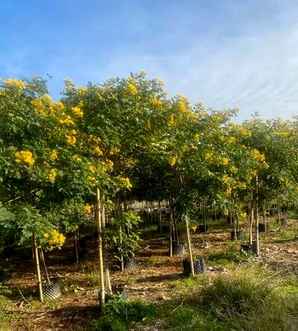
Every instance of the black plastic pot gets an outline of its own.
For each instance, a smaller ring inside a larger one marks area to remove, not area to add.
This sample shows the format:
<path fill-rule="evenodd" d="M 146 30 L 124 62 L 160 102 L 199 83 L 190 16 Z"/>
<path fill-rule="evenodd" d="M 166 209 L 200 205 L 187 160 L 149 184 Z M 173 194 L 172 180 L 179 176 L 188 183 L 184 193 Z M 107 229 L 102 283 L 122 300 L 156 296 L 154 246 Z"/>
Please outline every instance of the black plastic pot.
<path fill-rule="evenodd" d="M 266 227 L 264 223 L 259 223 L 259 227 L 257 228 L 259 228 L 259 232 L 262 233 L 264 233 L 266 231 Z"/>
<path fill-rule="evenodd" d="M 172 245 L 173 249 L 173 255 L 178 256 L 182 256 L 184 255 L 186 251 L 185 244 L 183 243 L 178 243 L 174 241 Z"/>
<path fill-rule="evenodd" d="M 199 224 L 197 228 L 197 232 L 199 233 L 203 233 L 208 232 L 208 225 L 205 226 L 204 224 Z"/>
<path fill-rule="evenodd" d="M 134 257 L 131 258 L 124 261 L 124 269 L 127 270 L 131 270 L 135 268 L 136 268 L 137 265 L 136 260 Z"/>
<path fill-rule="evenodd" d="M 254 254 L 256 254 L 256 247 L 257 249 L 256 241 L 252 241 L 254 242 L 251 244 L 247 243 L 245 244 L 241 244 L 240 249 L 243 252 Z"/>
<path fill-rule="evenodd" d="M 205 261 L 203 257 L 195 257 L 193 262 L 194 264 L 194 270 L 195 274 L 204 273 L 206 270 L 206 265 Z M 189 258 L 185 258 L 187 259 L 183 259 L 183 274 L 187 276 L 191 275 L 191 266 Z"/>

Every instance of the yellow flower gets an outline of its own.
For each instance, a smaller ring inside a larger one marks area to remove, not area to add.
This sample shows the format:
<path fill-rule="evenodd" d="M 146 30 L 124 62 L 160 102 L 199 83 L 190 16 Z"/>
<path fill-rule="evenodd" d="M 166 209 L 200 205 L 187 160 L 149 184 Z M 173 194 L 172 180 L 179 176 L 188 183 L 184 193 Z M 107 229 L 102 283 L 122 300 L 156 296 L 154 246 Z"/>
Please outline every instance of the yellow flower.
<path fill-rule="evenodd" d="M 87 180 L 89 184 L 94 185 L 96 182 L 96 178 L 93 176 L 87 176 Z"/>
<path fill-rule="evenodd" d="M 44 104 L 43 103 L 41 99 L 39 98 L 35 99 L 34 98 L 31 102 L 32 105 L 37 112 L 41 114 L 44 114 L 45 110 Z"/>
<path fill-rule="evenodd" d="M 70 116 L 67 115 L 65 116 L 59 120 L 59 123 L 62 124 L 69 125 L 73 125 L 74 123 Z"/>
<path fill-rule="evenodd" d="M 31 166 L 33 165 L 35 161 L 33 157 L 32 152 L 28 150 L 23 150 L 25 151 L 17 151 L 15 154 L 15 158 L 17 163 L 22 163 L 26 165 Z"/>
<path fill-rule="evenodd" d="M 229 163 L 229 159 L 227 158 L 223 158 L 222 161 L 223 166 L 224 165 L 228 165 Z"/>
<path fill-rule="evenodd" d="M 177 103 L 177 108 L 179 112 L 184 113 L 188 111 L 187 103 L 187 99 L 186 98 L 181 96 L 180 98 L 179 96 L 179 99 Z"/>
<path fill-rule="evenodd" d="M 69 145 L 73 145 L 75 144 L 77 139 L 76 138 L 74 135 L 66 135 L 66 140 Z"/>
<path fill-rule="evenodd" d="M 58 103 L 57 101 L 54 105 L 55 110 L 60 111 L 64 110 L 65 107 L 63 103 L 59 101 Z"/>
<path fill-rule="evenodd" d="M 128 94 L 132 95 L 134 95 L 132 96 L 137 95 L 138 91 L 138 89 L 136 85 L 134 84 L 136 83 L 130 82 L 127 85 L 127 90 Z"/>
<path fill-rule="evenodd" d="M 57 149 L 56 151 L 55 149 L 51 151 L 50 156 L 50 160 L 54 161 L 58 159 L 58 154 Z"/>
<path fill-rule="evenodd" d="M 87 203 L 86 205 L 85 203 L 84 210 L 84 214 L 89 215 L 92 213 L 92 206 L 91 205 Z"/>
<path fill-rule="evenodd" d="M 106 169 L 110 171 L 114 169 L 113 168 L 114 164 L 112 160 L 107 160 L 106 159 L 105 164 Z"/>
<path fill-rule="evenodd" d="M 56 169 L 51 169 L 49 172 L 47 177 L 49 182 L 52 183 L 54 183 L 56 179 L 58 173 Z"/>
<path fill-rule="evenodd" d="M 25 89 L 26 85 L 24 81 L 15 79 L 6 79 L 4 82 L 5 86 L 9 88 Z"/>
<path fill-rule="evenodd" d="M 156 97 L 153 97 L 151 101 L 151 105 L 155 108 L 160 108 L 162 105 L 162 103 L 160 99 Z"/>
<path fill-rule="evenodd" d="M 228 175 L 224 175 L 222 179 L 225 184 L 226 184 L 230 181 L 230 177 Z"/>
<path fill-rule="evenodd" d="M 177 160 L 177 156 L 175 154 L 173 157 L 172 155 L 169 159 L 169 163 L 172 167 L 173 166 L 176 164 Z"/>
<path fill-rule="evenodd" d="M 128 190 L 132 188 L 132 185 L 129 178 L 127 177 L 121 177 L 120 180 L 121 186 L 122 186 L 127 189 L 128 189 Z"/>
<path fill-rule="evenodd" d="M 72 109 L 72 113 L 77 117 L 82 118 L 84 114 L 82 110 L 81 111 L 80 107 L 73 107 Z"/>
<path fill-rule="evenodd" d="M 89 165 L 89 167 L 88 168 L 90 172 L 95 173 L 96 171 L 96 167 L 93 165 Z"/>
<path fill-rule="evenodd" d="M 63 246 L 63 245 L 65 241 L 65 236 L 61 233 L 60 233 L 55 229 L 48 233 L 44 234 L 44 236 L 47 240 L 48 237 L 48 244 L 52 247 L 59 247 Z"/>
<path fill-rule="evenodd" d="M 96 156 L 102 156 L 103 155 L 103 151 L 97 146 L 93 149 L 93 151 Z"/>
<path fill-rule="evenodd" d="M 259 150 L 255 149 L 254 148 L 251 152 L 251 154 L 252 158 L 253 158 L 257 161 L 261 162 L 265 162 L 265 158 L 264 154 L 262 154 Z"/>

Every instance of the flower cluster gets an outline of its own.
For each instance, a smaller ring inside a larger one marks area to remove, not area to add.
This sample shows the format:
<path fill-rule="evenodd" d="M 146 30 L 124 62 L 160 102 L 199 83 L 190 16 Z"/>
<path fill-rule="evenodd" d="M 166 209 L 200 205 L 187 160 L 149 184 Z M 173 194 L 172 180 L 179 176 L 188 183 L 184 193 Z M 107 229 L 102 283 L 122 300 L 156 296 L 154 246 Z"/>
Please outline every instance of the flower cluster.
<path fill-rule="evenodd" d="M 47 177 L 49 182 L 52 183 L 54 183 L 58 174 L 57 170 L 53 168 L 53 169 L 50 170 Z"/>
<path fill-rule="evenodd" d="M 72 107 L 72 112 L 74 115 L 75 116 L 79 118 L 82 118 L 84 114 L 82 110 L 81 111 L 80 107 Z"/>
<path fill-rule="evenodd" d="M 65 241 L 65 236 L 61 233 L 55 229 L 54 228 L 51 232 L 47 233 L 44 234 L 44 237 L 47 241 L 49 245 L 49 246 L 54 247 L 62 247 Z"/>
<path fill-rule="evenodd" d="M 66 140 L 69 145 L 73 145 L 75 144 L 77 140 L 75 134 L 76 136 L 76 131 L 74 130 L 70 130 L 72 131 L 68 134 L 66 134 Z"/>
<path fill-rule="evenodd" d="M 187 100 L 185 97 L 179 97 L 179 99 L 177 103 L 177 108 L 179 112 L 184 113 L 188 111 Z"/>
<path fill-rule="evenodd" d="M 6 79 L 4 82 L 5 86 L 9 88 L 25 89 L 26 85 L 24 81 L 15 79 Z"/>
<path fill-rule="evenodd" d="M 162 106 L 162 102 L 159 98 L 155 97 L 153 97 L 151 101 L 151 103 L 152 107 L 156 108 L 160 108 Z"/>
<path fill-rule="evenodd" d="M 132 185 L 129 178 L 127 177 L 121 177 L 120 180 L 120 185 L 125 188 L 129 190 L 130 189 L 132 188 Z"/>
<path fill-rule="evenodd" d="M 132 96 L 137 95 L 138 91 L 138 89 L 136 85 L 134 84 L 136 83 L 130 82 L 127 85 L 127 90 L 128 94 L 132 95 L 134 95 Z"/>
<path fill-rule="evenodd" d="M 265 162 L 265 158 L 264 154 L 262 154 L 259 150 L 255 149 L 252 149 L 251 153 L 251 157 L 257 161 L 261 162 Z"/>
<path fill-rule="evenodd" d="M 29 166 L 33 166 L 33 165 L 35 161 L 33 157 L 33 155 L 31 151 L 27 150 L 22 150 L 24 151 L 17 151 L 15 154 L 15 158 L 17 163 L 20 163 Z"/>
<path fill-rule="evenodd" d="M 65 116 L 59 120 L 59 123 L 63 125 L 64 125 L 64 124 L 68 126 L 69 124 L 69 126 L 74 125 L 74 123 L 70 116 L 67 115 Z"/>
<path fill-rule="evenodd" d="M 177 162 L 177 157 L 178 156 L 174 155 L 169 158 L 169 162 L 170 166 L 174 166 Z"/>
<path fill-rule="evenodd" d="M 103 155 L 103 151 L 99 148 L 101 147 L 95 146 L 97 147 L 94 147 L 93 152 L 97 157 L 98 155 L 98 157 Z"/>
<path fill-rule="evenodd" d="M 84 207 L 84 214 L 86 215 L 90 215 L 92 212 L 92 206 L 90 204 L 86 203 Z"/>
<path fill-rule="evenodd" d="M 58 159 L 58 154 L 57 149 L 56 151 L 55 149 L 51 151 L 50 156 L 49 155 L 50 160 L 54 161 Z"/>

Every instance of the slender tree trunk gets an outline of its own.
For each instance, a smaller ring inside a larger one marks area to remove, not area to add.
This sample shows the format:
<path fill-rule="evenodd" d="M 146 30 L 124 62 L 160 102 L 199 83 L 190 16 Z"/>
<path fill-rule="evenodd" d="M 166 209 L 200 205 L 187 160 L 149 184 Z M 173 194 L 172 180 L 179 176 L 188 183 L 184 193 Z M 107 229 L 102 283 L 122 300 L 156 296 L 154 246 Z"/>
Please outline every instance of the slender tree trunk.
<path fill-rule="evenodd" d="M 79 230 L 77 230 L 79 229 L 75 230 L 74 235 L 74 244 L 75 254 L 75 258 L 76 264 L 79 264 Z"/>
<path fill-rule="evenodd" d="M 187 235 L 187 239 L 189 255 L 190 260 L 191 272 L 192 276 L 196 275 L 195 274 L 194 269 L 193 257 L 192 252 L 191 238 L 190 236 L 189 223 L 188 217 L 186 214 L 185 216 L 185 222 Z"/>
<path fill-rule="evenodd" d="M 122 233 L 123 233 L 122 225 L 120 225 L 119 230 L 120 239 L 121 251 L 120 257 L 121 267 L 121 271 L 123 272 L 125 268 L 124 262 L 123 249 L 122 245 L 123 243 L 123 237 Z M 118 215 L 119 217 L 122 216 L 123 210 L 124 210 L 124 206 L 123 203 L 119 205 L 118 211 Z"/>
<path fill-rule="evenodd" d="M 40 268 L 39 255 L 36 239 L 34 232 L 33 234 L 33 244 L 35 259 L 35 263 L 37 278 L 38 282 L 39 294 L 40 301 L 43 302 L 44 300 L 43 296 L 42 281 Z"/>
<path fill-rule="evenodd" d="M 109 268 L 108 257 L 108 253 L 107 244 L 105 240 L 104 242 L 104 250 L 103 254 L 104 258 L 105 279 L 105 283 L 107 292 L 111 295 L 112 295 L 112 289 L 111 285 Z M 104 234 L 106 225 L 106 213 L 104 201 L 104 196 L 102 196 L 102 203 L 101 201 L 102 209 L 101 217 L 102 223 L 102 235 L 104 238 Z"/>
<path fill-rule="evenodd" d="M 103 247 L 103 234 L 102 229 L 101 208 L 101 201 L 99 188 L 97 188 L 96 193 L 96 220 L 98 232 L 98 244 L 99 264 L 100 285 L 100 301 L 101 307 L 103 307 L 105 303 L 105 289 L 104 272 L 104 268 Z"/>
<path fill-rule="evenodd" d="M 268 228 L 267 219 L 266 214 L 266 210 L 264 206 L 263 208 L 263 220 L 265 229 L 265 233 L 267 236 Z"/>
<path fill-rule="evenodd" d="M 260 254 L 260 244 L 259 227 L 259 205 L 258 188 L 259 184 L 258 177 L 256 177 L 256 188 L 257 192 L 256 197 L 256 223 L 256 255 L 259 256 Z"/>
<path fill-rule="evenodd" d="M 250 203 L 250 207 L 249 224 L 249 243 L 251 247 L 253 243 L 253 232 L 254 216 L 254 209 L 253 198 Z"/>
<path fill-rule="evenodd" d="M 122 252 L 122 246 L 123 242 L 122 237 L 122 227 L 120 224 L 119 229 L 120 245 L 121 251 L 120 258 L 121 268 L 121 272 L 124 272 L 124 258 Z"/>
<path fill-rule="evenodd" d="M 169 241 L 169 256 L 172 257 L 173 255 L 173 225 L 174 224 L 170 223 Z"/>
<path fill-rule="evenodd" d="M 204 202 L 204 230 L 206 234 L 207 232 L 207 206 Z"/>
<path fill-rule="evenodd" d="M 161 207 L 161 203 L 162 202 L 158 201 L 159 208 L 158 209 L 158 217 L 159 229 L 159 233 L 161 233 L 162 215 Z"/>

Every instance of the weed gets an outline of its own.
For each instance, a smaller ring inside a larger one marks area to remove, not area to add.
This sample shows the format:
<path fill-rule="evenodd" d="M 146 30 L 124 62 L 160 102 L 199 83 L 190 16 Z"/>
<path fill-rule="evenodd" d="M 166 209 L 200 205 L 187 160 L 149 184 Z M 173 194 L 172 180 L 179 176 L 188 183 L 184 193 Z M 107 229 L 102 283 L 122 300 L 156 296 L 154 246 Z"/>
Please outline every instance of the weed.
<path fill-rule="evenodd" d="M 98 320 L 93 322 L 91 328 L 92 330 L 111 331 L 126 331 L 131 323 L 143 321 L 146 319 L 153 318 L 155 315 L 155 307 L 150 304 L 146 304 L 140 301 L 127 301 L 124 297 L 120 295 L 116 295 L 111 298 L 106 304 L 104 308 L 104 312 L 102 317 Z"/>

